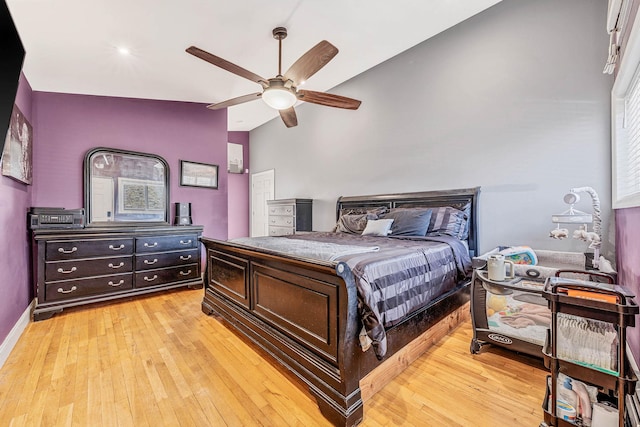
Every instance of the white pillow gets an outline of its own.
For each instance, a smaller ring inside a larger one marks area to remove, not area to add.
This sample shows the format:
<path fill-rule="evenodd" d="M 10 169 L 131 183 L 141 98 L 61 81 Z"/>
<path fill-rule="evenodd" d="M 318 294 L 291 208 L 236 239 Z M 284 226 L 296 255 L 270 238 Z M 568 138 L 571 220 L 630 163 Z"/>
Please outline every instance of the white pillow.
<path fill-rule="evenodd" d="M 378 220 L 368 220 L 365 228 L 362 233 L 362 235 L 381 236 L 386 236 L 390 233 L 392 224 L 394 220 L 392 219 L 380 219 Z"/>

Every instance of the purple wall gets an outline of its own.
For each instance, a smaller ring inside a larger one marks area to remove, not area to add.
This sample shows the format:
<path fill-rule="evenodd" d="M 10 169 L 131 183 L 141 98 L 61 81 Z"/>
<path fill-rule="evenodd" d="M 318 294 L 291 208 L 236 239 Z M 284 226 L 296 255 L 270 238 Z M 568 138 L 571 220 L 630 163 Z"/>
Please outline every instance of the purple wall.
<path fill-rule="evenodd" d="M 621 209 L 615 210 L 616 236 L 616 254 L 618 277 L 618 282 L 629 289 L 640 299 L 640 207 L 635 208 Z M 628 344 L 634 355 L 635 360 L 640 364 L 640 324 L 633 328 L 628 328 Z"/>
<path fill-rule="evenodd" d="M 75 208 L 84 207 L 83 190 L 83 162 L 86 151 L 99 146 L 124 149 L 161 155 L 170 165 L 170 199 L 172 206 L 174 202 L 191 202 L 193 223 L 204 226 L 204 235 L 220 239 L 227 239 L 227 173 L 226 169 L 227 119 L 226 110 L 211 111 L 205 108 L 203 104 L 35 92 L 33 105 L 35 122 L 33 206 Z M 219 186 L 218 190 L 179 186 L 179 159 L 219 165 Z M 174 213 L 172 208 L 171 221 Z"/>
<path fill-rule="evenodd" d="M 0 232 L 2 236 L 0 243 L 0 258 L 2 262 L 0 269 L 0 342 L 3 342 L 31 301 L 30 260 L 28 237 L 26 226 L 26 213 L 31 204 L 33 186 L 24 184 L 4 176 L 0 176 Z M 32 103 L 32 90 L 25 77 L 21 74 L 15 102 L 33 126 Z M 34 133 L 34 145 L 38 136 Z"/>
<path fill-rule="evenodd" d="M 3 238 L 0 244 L 0 259 L 4 260 L 0 274 L 0 344 L 5 339 L 33 298 L 28 231 L 26 227 L 26 213 L 31 206 L 76 208 L 84 206 L 83 181 L 83 162 L 86 151 L 101 146 L 157 154 L 166 159 L 170 167 L 170 196 L 172 207 L 174 202 L 191 202 L 193 223 L 204 226 L 204 235 L 220 239 L 247 236 L 249 227 L 249 174 L 228 174 L 226 169 L 227 159 L 227 141 L 243 144 L 245 165 L 249 162 L 249 132 L 227 132 L 227 110 L 214 111 L 206 109 L 202 104 L 36 92 L 22 75 L 15 102 L 32 124 L 34 131 L 33 160 L 33 185 L 29 186 L 0 175 L 0 228 Z M 179 186 L 179 160 L 188 160 L 219 165 L 219 186 L 218 190 Z"/>
<path fill-rule="evenodd" d="M 250 211 L 249 204 L 249 173 L 241 174 L 228 174 L 228 216 L 229 220 L 228 227 L 228 238 L 249 237 L 249 215 Z M 248 170 L 249 160 L 249 132 L 240 132 L 232 131 L 228 133 L 228 142 L 239 144 L 243 145 L 243 160 L 244 168 Z"/>

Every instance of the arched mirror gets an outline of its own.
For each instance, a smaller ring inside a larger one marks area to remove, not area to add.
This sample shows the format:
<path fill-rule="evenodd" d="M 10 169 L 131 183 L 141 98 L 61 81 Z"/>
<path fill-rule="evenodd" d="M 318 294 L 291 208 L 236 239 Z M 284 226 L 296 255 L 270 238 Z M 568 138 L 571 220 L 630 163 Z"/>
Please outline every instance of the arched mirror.
<path fill-rule="evenodd" d="M 87 226 L 156 225 L 169 225 L 169 166 L 161 156 L 130 151 L 99 147 L 91 150 L 86 154 L 84 162 L 84 179 L 85 207 L 87 218 Z"/>

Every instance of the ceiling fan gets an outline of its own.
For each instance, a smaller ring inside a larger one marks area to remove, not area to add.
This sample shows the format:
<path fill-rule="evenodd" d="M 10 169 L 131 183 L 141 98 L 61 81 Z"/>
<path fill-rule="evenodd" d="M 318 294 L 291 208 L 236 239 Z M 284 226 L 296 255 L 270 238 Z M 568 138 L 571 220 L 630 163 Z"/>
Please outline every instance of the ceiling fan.
<path fill-rule="evenodd" d="M 293 107 L 297 100 L 332 107 L 355 110 L 360 106 L 361 101 L 338 95 L 307 90 L 299 90 L 298 87 L 314 74 L 322 68 L 338 53 L 338 49 L 330 43 L 324 40 L 320 42 L 300 57 L 283 75 L 281 71 L 282 53 L 282 40 L 287 37 L 287 30 L 283 27 L 278 27 L 273 30 L 273 37 L 279 41 L 278 70 L 278 75 L 270 79 L 266 79 L 243 68 L 194 46 L 187 48 L 186 52 L 223 69 L 257 83 L 262 86 L 262 91 L 234 98 L 206 106 L 210 109 L 220 109 L 262 98 L 266 104 L 273 108 L 278 110 L 284 123 L 288 127 L 293 127 L 297 125 L 297 117 Z"/>

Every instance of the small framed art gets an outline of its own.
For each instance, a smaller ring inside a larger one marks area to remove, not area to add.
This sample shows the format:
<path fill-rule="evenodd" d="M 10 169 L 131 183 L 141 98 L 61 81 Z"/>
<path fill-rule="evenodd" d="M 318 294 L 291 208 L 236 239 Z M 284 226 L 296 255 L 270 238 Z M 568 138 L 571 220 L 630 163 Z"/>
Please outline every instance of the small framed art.
<path fill-rule="evenodd" d="M 209 164 L 180 160 L 180 185 L 182 186 L 201 187 L 214 189 L 218 189 L 218 165 Z"/>
<path fill-rule="evenodd" d="M 26 184 L 32 184 L 32 156 L 33 134 L 32 126 L 16 105 L 14 105 L 9 128 L 6 137 L 2 159 L 2 174 L 9 177 Z"/>

